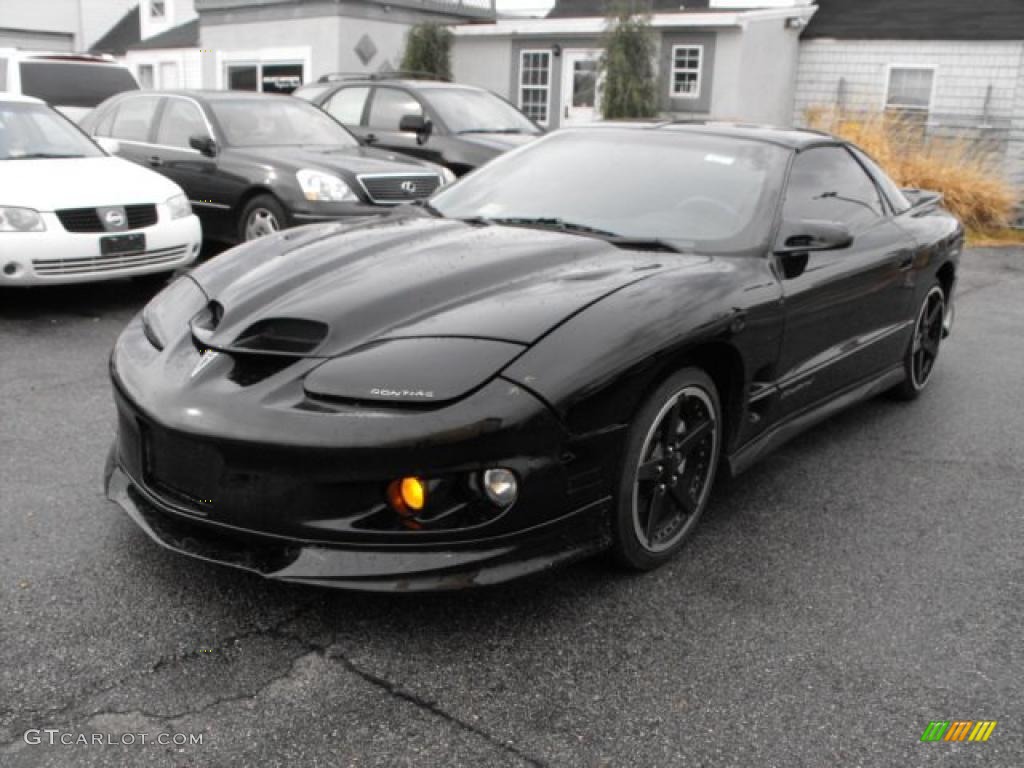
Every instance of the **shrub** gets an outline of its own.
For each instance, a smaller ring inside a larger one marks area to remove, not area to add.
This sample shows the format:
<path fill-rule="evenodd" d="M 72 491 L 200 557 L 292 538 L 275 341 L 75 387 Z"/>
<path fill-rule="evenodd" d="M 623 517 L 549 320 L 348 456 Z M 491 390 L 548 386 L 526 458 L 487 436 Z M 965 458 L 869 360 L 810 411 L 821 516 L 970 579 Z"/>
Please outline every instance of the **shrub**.
<path fill-rule="evenodd" d="M 963 138 L 925 138 L 921 127 L 912 121 L 890 114 L 839 114 L 827 109 L 812 109 L 806 115 L 808 126 L 829 131 L 861 147 L 880 164 L 899 186 L 932 190 L 944 194 L 944 205 L 959 218 L 968 229 L 979 231 L 993 230 L 1008 226 L 1017 199 L 1013 188 L 998 169 L 983 143 Z"/>
<path fill-rule="evenodd" d="M 452 34 L 446 27 L 438 24 L 426 23 L 413 26 L 408 30 L 405 49 L 400 68 L 405 71 L 428 73 L 439 79 L 451 80 L 450 53 Z"/>
<path fill-rule="evenodd" d="M 601 111 L 604 119 L 640 118 L 654 117 L 658 110 L 653 62 L 655 55 L 655 40 L 647 12 L 637 13 L 635 7 L 622 1 L 612 7 L 608 20 L 608 26 L 603 38 L 604 53 L 601 58 L 600 67 L 604 77 Z"/>

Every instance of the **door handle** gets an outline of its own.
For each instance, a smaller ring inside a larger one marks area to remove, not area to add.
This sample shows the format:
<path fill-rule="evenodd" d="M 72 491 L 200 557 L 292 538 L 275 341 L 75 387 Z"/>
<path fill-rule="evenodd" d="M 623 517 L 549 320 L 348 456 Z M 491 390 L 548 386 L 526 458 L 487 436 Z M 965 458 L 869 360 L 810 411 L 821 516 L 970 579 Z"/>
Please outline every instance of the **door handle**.
<path fill-rule="evenodd" d="M 151 156 L 149 159 L 149 165 L 152 167 L 160 167 L 163 163 L 160 157 L 156 156 Z"/>

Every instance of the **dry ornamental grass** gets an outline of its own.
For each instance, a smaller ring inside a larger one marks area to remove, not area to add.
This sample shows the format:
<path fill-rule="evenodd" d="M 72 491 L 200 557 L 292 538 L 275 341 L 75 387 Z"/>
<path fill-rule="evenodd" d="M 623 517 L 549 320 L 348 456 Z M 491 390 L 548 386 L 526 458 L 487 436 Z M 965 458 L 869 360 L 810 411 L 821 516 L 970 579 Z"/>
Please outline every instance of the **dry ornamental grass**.
<path fill-rule="evenodd" d="M 1017 197 L 1013 188 L 999 170 L 983 142 L 960 138 L 924 137 L 922 127 L 913 121 L 891 114 L 837 115 L 833 109 L 814 109 L 807 112 L 807 122 L 810 127 L 829 131 L 859 146 L 876 160 L 900 187 L 938 191 L 943 194 L 945 206 L 959 218 L 968 230 L 983 233 L 1003 229 L 1009 225 Z"/>

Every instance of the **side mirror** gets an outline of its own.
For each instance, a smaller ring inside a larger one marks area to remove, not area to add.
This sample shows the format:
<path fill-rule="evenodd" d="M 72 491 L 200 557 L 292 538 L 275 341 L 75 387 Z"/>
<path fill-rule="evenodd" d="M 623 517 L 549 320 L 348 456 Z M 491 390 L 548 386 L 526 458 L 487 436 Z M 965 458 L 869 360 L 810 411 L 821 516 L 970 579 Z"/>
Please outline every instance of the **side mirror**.
<path fill-rule="evenodd" d="M 189 142 L 190 147 L 197 150 L 202 154 L 209 157 L 214 157 L 217 153 L 217 146 L 216 142 L 213 138 L 206 135 L 197 135 L 190 137 Z"/>
<path fill-rule="evenodd" d="M 423 144 L 428 140 L 432 132 L 433 125 L 431 121 L 423 115 L 417 114 L 406 114 L 400 119 L 399 128 L 401 132 L 416 133 L 418 143 Z"/>
<path fill-rule="evenodd" d="M 798 220 L 784 222 L 780 236 L 781 244 L 774 251 L 780 258 L 784 278 L 796 278 L 805 271 L 810 252 L 837 250 L 849 247 L 854 241 L 853 235 L 845 224 L 836 222 L 817 220 Z"/>
<path fill-rule="evenodd" d="M 118 153 L 120 149 L 120 143 L 115 139 L 107 137 L 93 137 L 96 144 L 107 153 L 111 155 L 114 155 Z"/>

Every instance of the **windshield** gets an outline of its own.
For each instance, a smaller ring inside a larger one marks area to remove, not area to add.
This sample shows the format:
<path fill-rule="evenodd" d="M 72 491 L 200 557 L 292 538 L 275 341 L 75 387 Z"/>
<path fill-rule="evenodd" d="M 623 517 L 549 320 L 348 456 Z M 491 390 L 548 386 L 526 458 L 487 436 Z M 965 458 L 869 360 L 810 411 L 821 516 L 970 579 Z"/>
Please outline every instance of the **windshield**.
<path fill-rule="evenodd" d="M 491 162 L 431 199 L 432 207 L 448 218 L 495 220 L 511 219 L 520 224 L 553 222 L 553 228 L 588 228 L 604 234 L 640 240 L 664 240 L 680 247 L 716 252 L 735 252 L 762 247 L 767 241 L 788 158 L 788 150 L 768 143 L 669 130 L 584 129 L 559 132 Z"/>
<path fill-rule="evenodd" d="M 541 131 L 515 108 L 490 92 L 472 89 L 454 88 L 424 88 L 422 92 L 449 130 L 455 134 L 471 132 L 490 132 L 537 134 Z"/>
<path fill-rule="evenodd" d="M 346 129 L 318 108 L 299 99 L 280 97 L 250 98 L 210 100 L 210 106 L 225 135 L 228 145 L 240 147 L 265 146 L 304 146 L 308 145 L 357 146 L 358 142 Z"/>
<path fill-rule="evenodd" d="M 111 96 L 129 90 L 137 90 L 139 86 L 130 71 L 123 67 L 106 63 L 73 62 L 54 60 L 33 60 L 20 63 L 21 93 L 38 98 L 54 106 L 92 108 Z"/>
<path fill-rule="evenodd" d="M 67 120 L 48 107 L 40 104 L 6 102 L 0 101 L 0 160 L 76 157 L 103 157 L 104 153 Z"/>

